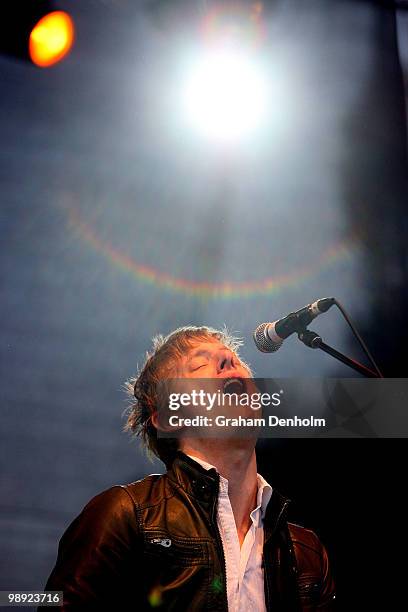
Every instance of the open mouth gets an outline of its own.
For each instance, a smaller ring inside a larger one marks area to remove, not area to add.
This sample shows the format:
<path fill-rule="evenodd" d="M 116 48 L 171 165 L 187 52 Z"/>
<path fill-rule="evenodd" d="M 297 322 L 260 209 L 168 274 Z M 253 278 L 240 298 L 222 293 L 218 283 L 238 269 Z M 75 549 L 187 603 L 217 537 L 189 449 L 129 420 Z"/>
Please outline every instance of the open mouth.
<path fill-rule="evenodd" d="M 246 388 L 245 384 L 244 379 L 234 377 L 226 379 L 223 385 L 223 394 L 240 394 L 244 392 Z"/>

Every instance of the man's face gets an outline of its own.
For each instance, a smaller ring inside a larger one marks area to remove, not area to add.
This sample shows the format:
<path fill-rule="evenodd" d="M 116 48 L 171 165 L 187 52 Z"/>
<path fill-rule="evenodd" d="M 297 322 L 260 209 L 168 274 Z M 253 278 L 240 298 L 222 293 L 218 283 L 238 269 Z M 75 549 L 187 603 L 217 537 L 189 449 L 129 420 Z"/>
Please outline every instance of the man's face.
<path fill-rule="evenodd" d="M 217 339 L 209 339 L 206 341 L 197 341 L 182 359 L 180 365 L 179 376 L 185 378 L 190 378 L 233 379 L 242 380 L 251 378 L 251 373 L 244 365 L 236 354 Z"/>
<path fill-rule="evenodd" d="M 251 371 L 246 367 L 235 353 L 218 340 L 209 338 L 208 340 L 196 341 L 182 358 L 178 365 L 177 378 L 184 379 L 201 379 L 204 383 L 204 379 L 210 379 L 205 384 L 206 391 L 211 392 L 219 391 L 232 394 L 253 393 L 255 388 L 253 383 Z M 184 384 L 185 388 L 192 386 Z"/>
<path fill-rule="evenodd" d="M 234 352 L 217 339 L 207 339 L 194 342 L 189 349 L 177 363 L 177 372 L 171 379 L 171 386 L 169 396 L 169 411 L 170 415 L 177 411 L 177 416 L 186 419 L 193 418 L 199 415 L 210 417 L 215 420 L 216 415 L 222 415 L 229 419 L 240 416 L 251 417 L 256 416 L 248 403 L 241 404 L 240 397 L 250 395 L 256 391 L 251 373 Z M 224 430 L 214 426 L 210 428 L 204 425 L 194 430 L 195 434 L 215 437 L 224 435 Z M 191 430 L 187 426 L 183 432 L 187 436 L 191 435 Z M 170 416 L 166 411 L 164 422 Z M 248 432 L 248 436 L 253 438 L 253 432 Z M 229 429 L 228 434 L 233 435 L 233 431 Z M 185 403 L 181 400 L 185 397 Z"/>

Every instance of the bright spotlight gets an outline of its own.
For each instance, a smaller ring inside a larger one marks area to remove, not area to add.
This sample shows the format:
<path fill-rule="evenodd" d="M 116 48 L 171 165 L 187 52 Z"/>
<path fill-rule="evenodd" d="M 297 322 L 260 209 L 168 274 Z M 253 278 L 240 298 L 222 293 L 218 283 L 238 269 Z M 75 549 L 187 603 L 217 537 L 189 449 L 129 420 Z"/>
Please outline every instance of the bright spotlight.
<path fill-rule="evenodd" d="M 29 43 L 29 54 L 34 64 L 41 67 L 46 67 L 58 62 L 68 53 L 72 46 L 74 35 L 74 29 L 73 22 L 69 15 L 62 11 L 54 11 L 44 16 L 34 27 L 30 34 Z"/>
<path fill-rule="evenodd" d="M 255 130 L 261 123 L 266 111 L 267 81 L 260 66 L 251 55 L 246 55 L 238 50 L 226 49 L 214 50 L 191 66 L 186 77 L 184 88 L 184 108 L 188 119 L 192 126 L 200 132 L 204 137 L 222 142 L 228 142 L 235 141 Z"/>
<path fill-rule="evenodd" d="M 74 42 L 75 28 L 73 20 L 67 12 L 55 10 L 54 1 L 50 0 L 16 0 L 8 3 L 6 15 L 0 22 L 0 54 L 5 54 L 42 67 L 48 67 L 60 61 L 68 54 Z"/>

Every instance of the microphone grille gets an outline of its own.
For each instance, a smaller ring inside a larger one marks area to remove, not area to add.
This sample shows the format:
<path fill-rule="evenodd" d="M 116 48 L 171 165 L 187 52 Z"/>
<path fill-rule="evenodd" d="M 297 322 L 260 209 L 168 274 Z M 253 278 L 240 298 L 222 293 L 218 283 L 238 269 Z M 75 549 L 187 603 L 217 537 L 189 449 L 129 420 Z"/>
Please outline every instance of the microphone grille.
<path fill-rule="evenodd" d="M 271 353 L 277 351 L 281 346 L 283 341 L 277 342 L 272 341 L 267 332 L 267 328 L 270 323 L 261 323 L 255 330 L 253 335 L 255 344 L 258 349 L 259 350 L 266 353 Z"/>

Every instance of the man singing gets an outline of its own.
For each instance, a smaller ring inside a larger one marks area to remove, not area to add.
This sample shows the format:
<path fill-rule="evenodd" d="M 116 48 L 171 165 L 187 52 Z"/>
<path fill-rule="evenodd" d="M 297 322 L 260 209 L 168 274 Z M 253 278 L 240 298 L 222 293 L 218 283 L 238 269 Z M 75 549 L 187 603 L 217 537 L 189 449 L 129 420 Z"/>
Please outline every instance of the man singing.
<path fill-rule="evenodd" d="M 169 379 L 219 379 L 221 385 L 232 379 L 239 380 L 251 379 L 251 369 L 237 356 L 240 343 L 226 332 L 206 327 L 186 327 L 155 340 L 153 350 L 138 375 L 126 383 L 132 398 L 126 429 L 141 437 L 148 448 L 166 464 L 167 472 L 163 475 L 152 475 L 131 484 L 113 487 L 92 499 L 61 538 L 56 565 L 45 588 L 64 592 L 63 610 L 90 609 L 133 610 L 201 610 L 243 612 L 291 612 L 334 611 L 334 586 L 325 549 L 313 531 L 287 522 L 286 513 L 289 501 L 272 488 L 257 471 L 254 435 L 221 438 L 189 435 L 188 430 L 179 439 L 158 436 L 161 423 L 158 413 L 160 382 Z"/>

